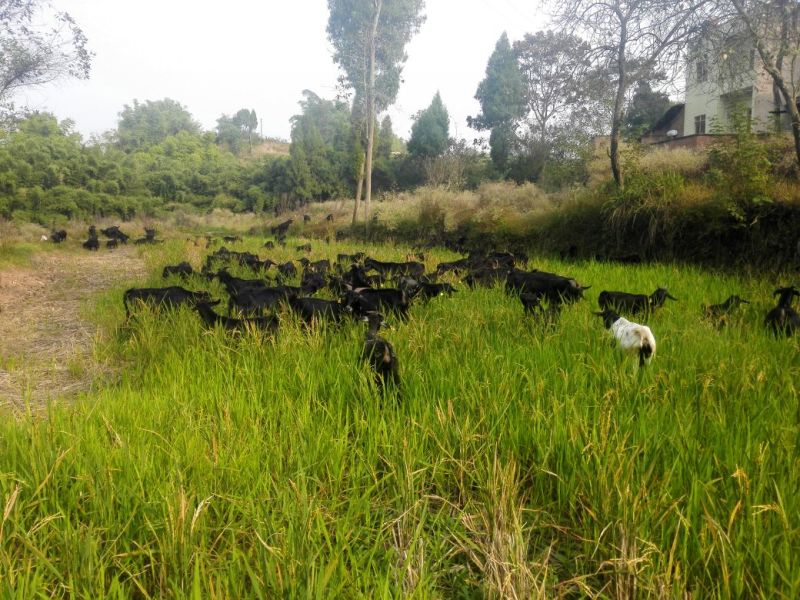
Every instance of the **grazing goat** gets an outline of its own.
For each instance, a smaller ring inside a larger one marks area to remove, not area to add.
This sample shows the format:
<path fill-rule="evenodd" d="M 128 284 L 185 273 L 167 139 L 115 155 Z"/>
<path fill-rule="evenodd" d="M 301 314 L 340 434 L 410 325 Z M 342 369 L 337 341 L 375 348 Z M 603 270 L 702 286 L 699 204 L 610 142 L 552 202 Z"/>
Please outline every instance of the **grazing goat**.
<path fill-rule="evenodd" d="M 393 262 L 384 262 L 369 258 L 365 258 L 364 265 L 366 269 L 372 269 L 384 276 L 399 275 L 405 275 L 417 278 L 421 277 L 424 273 L 425 269 L 425 265 L 419 262 L 411 261 L 403 263 Z"/>
<path fill-rule="evenodd" d="M 314 320 L 321 319 L 330 320 L 337 323 L 352 315 L 352 309 L 339 302 L 325 300 L 314 298 L 301 297 L 297 298 L 293 297 L 289 299 L 289 304 L 292 310 L 300 316 L 306 324 L 311 324 Z"/>
<path fill-rule="evenodd" d="M 720 326 L 724 325 L 728 316 L 742 304 L 749 304 L 749 301 L 742 298 L 737 295 L 733 295 L 720 304 L 706 305 L 702 306 L 703 315 L 707 318 L 717 321 Z"/>
<path fill-rule="evenodd" d="M 293 277 L 297 275 L 297 269 L 292 261 L 288 261 L 288 262 L 278 265 L 277 268 L 281 276 L 288 278 Z"/>
<path fill-rule="evenodd" d="M 541 320 L 545 324 L 553 324 L 559 319 L 561 312 L 561 302 L 550 301 L 546 309 L 542 302 L 542 296 L 538 294 L 529 292 L 522 292 L 519 297 L 524 309 L 524 314 Z"/>
<path fill-rule="evenodd" d="M 469 258 L 463 258 L 456 261 L 446 262 L 439 263 L 436 268 L 436 274 L 441 275 L 448 272 L 454 272 L 457 276 L 462 271 L 469 269 L 471 265 Z"/>
<path fill-rule="evenodd" d="M 409 308 L 408 300 L 404 291 L 399 289 L 386 288 L 382 289 L 364 288 L 359 288 L 350 292 L 345 295 L 344 303 L 351 307 L 359 314 L 365 314 L 365 312 L 382 310 L 386 311 L 397 312 L 402 316 L 406 316 Z"/>
<path fill-rule="evenodd" d="M 163 288 L 132 288 L 127 290 L 123 295 L 123 303 L 126 311 L 126 315 L 129 319 L 131 312 L 131 304 L 136 301 L 155 307 L 160 306 L 171 307 L 175 307 L 186 304 L 193 306 L 198 302 L 202 302 L 213 303 L 209 293 L 204 291 L 197 292 L 188 290 L 178 286 L 171 286 Z M 220 303 L 217 300 L 214 304 Z"/>
<path fill-rule="evenodd" d="M 391 344 L 383 338 L 377 335 L 379 328 L 386 325 L 382 315 L 376 312 L 371 312 L 363 318 L 368 324 L 365 340 L 361 356 L 361 360 L 368 363 L 375 375 L 375 382 L 379 391 L 382 393 L 388 383 L 399 387 L 400 381 L 397 356 Z"/>
<path fill-rule="evenodd" d="M 624 292 L 610 291 L 602 291 L 597 299 L 602 310 L 612 309 L 620 312 L 624 312 L 630 314 L 637 314 L 641 312 L 650 313 L 653 309 L 662 307 L 667 299 L 678 300 L 668 292 L 666 288 L 658 288 L 655 292 L 649 296 L 642 294 L 633 294 Z"/>
<path fill-rule="evenodd" d="M 303 218 L 304 223 L 310 222 L 311 220 L 311 216 L 307 214 L 305 214 L 304 213 Z"/>
<path fill-rule="evenodd" d="M 766 327 L 770 328 L 775 335 L 784 335 L 788 337 L 792 336 L 796 329 L 800 329 L 800 316 L 791 306 L 795 297 L 800 296 L 800 292 L 793 286 L 776 289 L 772 296 L 780 295 L 777 306 L 768 312 L 765 318 L 764 323 Z"/>
<path fill-rule="evenodd" d="M 331 214 L 328 214 L 325 218 L 325 220 L 329 222 L 333 222 L 334 220 L 334 216 L 331 212 Z"/>
<path fill-rule="evenodd" d="M 584 290 L 590 289 L 592 286 L 583 286 L 572 278 L 542 271 L 527 272 L 515 269 L 508 273 L 506 280 L 506 293 L 529 293 L 546 299 L 551 303 L 572 303 L 582 299 Z"/>
<path fill-rule="evenodd" d="M 426 302 L 435 297 L 446 295 L 450 296 L 458 290 L 449 283 L 431 283 L 422 281 L 418 282 L 411 280 L 409 281 L 401 281 L 401 289 L 405 290 L 407 294 L 410 298 L 422 298 L 423 301 Z"/>
<path fill-rule="evenodd" d="M 118 246 L 118 241 L 115 239 L 110 239 L 106 241 L 106 247 L 109 249 L 116 249 Z"/>
<path fill-rule="evenodd" d="M 269 240 L 265 242 L 263 247 L 270 250 L 274 249 L 275 245 L 273 241 L 269 241 Z"/>
<path fill-rule="evenodd" d="M 610 330 L 617 342 L 620 349 L 626 353 L 639 355 L 639 366 L 642 367 L 649 363 L 656 351 L 656 341 L 649 327 L 629 321 L 610 309 L 593 313 L 603 318 L 605 327 Z"/>
<path fill-rule="evenodd" d="M 311 252 L 311 243 L 307 243 L 296 247 L 296 251 L 299 252 Z"/>
<path fill-rule="evenodd" d="M 257 315 L 262 314 L 265 309 L 276 309 L 280 303 L 294 297 L 298 296 L 300 290 L 286 286 L 280 286 L 272 288 L 257 288 L 245 289 L 231 295 L 228 303 L 229 313 L 233 313 L 235 308 L 244 314 L 253 315 Z"/>
<path fill-rule="evenodd" d="M 289 219 L 275 226 L 271 227 L 270 231 L 272 235 L 274 235 L 279 238 L 284 236 L 289 227 L 293 223 L 293 219 Z"/>
<path fill-rule="evenodd" d="M 118 226 L 112 226 L 101 230 L 101 233 L 110 239 L 115 240 L 124 244 L 128 242 L 129 236 L 121 231 Z"/>
<path fill-rule="evenodd" d="M 366 258 L 366 254 L 362 252 L 358 252 L 354 254 L 343 254 L 341 253 L 337 254 L 336 262 L 341 263 L 354 263 L 359 264 Z"/>
<path fill-rule="evenodd" d="M 99 240 L 96 236 L 91 237 L 81 244 L 83 248 L 91 251 L 95 251 L 99 250 Z"/>
<path fill-rule="evenodd" d="M 53 230 L 51 233 L 50 240 L 54 243 L 61 243 L 67 239 L 67 234 L 66 230 L 60 229 L 62 230 Z"/>
<path fill-rule="evenodd" d="M 194 274 L 193 268 L 189 262 L 182 262 L 176 265 L 169 265 L 165 266 L 162 272 L 162 277 L 166 278 L 172 275 L 177 275 L 184 279 Z"/>
<path fill-rule="evenodd" d="M 213 327 L 217 325 L 221 326 L 227 331 L 233 331 L 242 333 L 249 329 L 255 329 L 272 334 L 277 333 L 279 322 L 278 318 L 273 315 L 262 317 L 257 317 L 240 319 L 228 317 L 219 314 L 214 311 L 211 304 L 206 302 L 196 302 L 194 307 L 207 327 Z"/>

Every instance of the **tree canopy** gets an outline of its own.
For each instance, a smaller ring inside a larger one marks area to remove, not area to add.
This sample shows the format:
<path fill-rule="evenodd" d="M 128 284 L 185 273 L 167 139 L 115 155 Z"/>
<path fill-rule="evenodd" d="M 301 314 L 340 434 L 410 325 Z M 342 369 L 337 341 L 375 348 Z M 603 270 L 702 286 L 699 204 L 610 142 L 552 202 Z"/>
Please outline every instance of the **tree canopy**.
<path fill-rule="evenodd" d="M 88 41 L 82 30 L 67 12 L 55 12 L 51 17 L 54 25 L 47 27 L 39 25 L 40 17 L 49 10 L 49 3 L 44 0 L 4 0 L 0 5 L 0 106 L 9 109 L 13 94 L 19 89 L 45 84 L 65 77 L 88 78 L 93 54 L 88 48 Z"/>
<path fill-rule="evenodd" d="M 437 91 L 429 107 L 418 113 L 411 129 L 411 136 L 408 143 L 408 152 L 415 156 L 430 158 L 441 156 L 447 149 L 450 143 L 449 134 L 449 115 L 439 93 Z"/>
<path fill-rule="evenodd" d="M 125 105 L 120 114 L 116 133 L 118 146 L 123 150 L 130 151 L 157 144 L 169 136 L 184 132 L 191 134 L 196 134 L 200 132 L 200 127 L 186 108 L 179 103 L 169 98 L 155 101 L 148 100 L 143 103 L 134 100 L 132 105 Z"/>

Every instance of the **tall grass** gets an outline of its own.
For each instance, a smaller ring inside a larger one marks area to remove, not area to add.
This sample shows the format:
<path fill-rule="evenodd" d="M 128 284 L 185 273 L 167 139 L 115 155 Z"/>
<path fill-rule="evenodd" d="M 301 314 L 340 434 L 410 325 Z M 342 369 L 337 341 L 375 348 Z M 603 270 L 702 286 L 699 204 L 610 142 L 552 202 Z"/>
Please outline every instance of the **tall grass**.
<path fill-rule="evenodd" d="M 800 592 L 799 348 L 797 340 L 776 340 L 762 331 L 761 317 L 770 302 L 772 283 L 668 265 L 633 267 L 537 260 L 537 268 L 567 273 L 592 286 L 586 301 L 565 310 L 558 328 L 542 329 L 522 318 L 520 303 L 499 289 L 462 289 L 452 297 L 413 307 L 408 321 L 391 318 L 390 338 L 401 360 L 402 398 L 377 397 L 369 374 L 358 360 L 364 329 L 360 323 L 306 330 L 284 313 L 277 340 L 204 331 L 190 310 L 167 316 L 144 314 L 126 325 L 118 288 L 98 298 L 92 312 L 102 329 L 97 354 L 128 366 L 117 385 L 92 392 L 71 407 L 51 406 L 46 418 L 22 415 L 0 422 L 0 588 L 3 596 L 156 597 L 503 597 L 797 597 Z M 600 289 L 650 290 L 665 284 L 678 299 L 648 320 L 658 340 L 658 353 L 649 369 L 640 371 L 611 348 L 599 318 L 590 313 Z M 699 304 L 724 298 L 734 292 L 755 301 L 723 331 L 699 319 Z M 156 285 L 160 266 L 186 256 L 193 246 L 175 241 L 143 251 Z M 374 246 L 365 249 L 378 258 L 397 258 L 406 248 Z M 315 249 L 314 259 L 357 248 L 334 244 Z M 451 255 L 431 251 L 428 268 Z M 208 287 L 198 279 L 188 287 Z"/>

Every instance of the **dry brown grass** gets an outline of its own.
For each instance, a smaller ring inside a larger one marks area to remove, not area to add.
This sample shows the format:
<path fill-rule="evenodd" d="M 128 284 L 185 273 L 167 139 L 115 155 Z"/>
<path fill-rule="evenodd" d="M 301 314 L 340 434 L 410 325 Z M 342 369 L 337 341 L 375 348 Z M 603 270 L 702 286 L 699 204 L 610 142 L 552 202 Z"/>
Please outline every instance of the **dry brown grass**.
<path fill-rule="evenodd" d="M 75 253 L 65 249 L 61 252 L 37 252 L 28 266 L 6 266 L 0 272 L 0 409 L 39 410 L 50 400 L 71 396 L 90 387 L 94 381 L 106 375 L 107 367 L 94 361 L 92 353 L 96 328 L 79 314 L 82 307 L 93 295 L 119 281 L 135 278 L 144 273 L 144 266 L 133 248 L 124 248 L 111 253 Z"/>

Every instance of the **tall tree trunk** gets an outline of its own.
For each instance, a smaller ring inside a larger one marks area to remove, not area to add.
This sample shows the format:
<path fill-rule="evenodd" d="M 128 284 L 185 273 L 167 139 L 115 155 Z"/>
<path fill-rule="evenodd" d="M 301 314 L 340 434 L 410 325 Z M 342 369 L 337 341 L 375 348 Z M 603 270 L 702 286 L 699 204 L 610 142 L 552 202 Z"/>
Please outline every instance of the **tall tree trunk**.
<path fill-rule="evenodd" d="M 617 66 L 618 82 L 613 111 L 612 124 L 610 139 L 610 156 L 612 173 L 615 181 L 618 187 L 622 188 L 624 183 L 620 160 L 620 153 L 619 149 L 623 115 L 624 102 L 627 85 L 627 77 L 625 61 L 625 45 L 624 41 L 627 35 L 625 22 L 623 21 L 620 37 L 621 41 L 618 51 Z"/>
<path fill-rule="evenodd" d="M 362 194 L 362 190 L 364 181 L 365 169 L 365 159 L 361 161 L 358 176 L 357 187 L 356 191 L 354 208 L 353 212 L 352 223 L 354 226 L 357 222 L 357 218 L 358 210 Z"/>
<path fill-rule="evenodd" d="M 365 166 L 366 175 L 365 190 L 365 233 L 369 235 L 371 194 L 372 188 L 372 170 L 375 122 L 376 118 L 375 111 L 375 80 L 376 44 L 377 33 L 383 0 L 374 0 L 375 12 L 370 39 L 369 78 L 367 89 L 367 144 Z"/>

